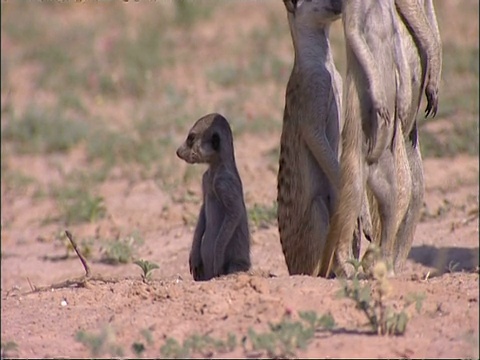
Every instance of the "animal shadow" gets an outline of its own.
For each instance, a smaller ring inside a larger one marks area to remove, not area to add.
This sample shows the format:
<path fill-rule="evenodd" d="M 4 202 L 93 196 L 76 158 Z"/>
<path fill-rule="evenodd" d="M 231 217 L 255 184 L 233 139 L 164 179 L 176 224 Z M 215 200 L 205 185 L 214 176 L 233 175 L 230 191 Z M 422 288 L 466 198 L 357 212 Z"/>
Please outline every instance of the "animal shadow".
<path fill-rule="evenodd" d="M 436 269 L 438 276 L 448 272 L 454 272 L 471 271 L 479 267 L 479 247 L 473 248 L 449 247 L 444 247 L 438 248 L 427 245 L 421 245 L 423 246 L 412 247 L 412 248 L 408 257 L 409 259 L 428 267 L 432 267 Z"/>

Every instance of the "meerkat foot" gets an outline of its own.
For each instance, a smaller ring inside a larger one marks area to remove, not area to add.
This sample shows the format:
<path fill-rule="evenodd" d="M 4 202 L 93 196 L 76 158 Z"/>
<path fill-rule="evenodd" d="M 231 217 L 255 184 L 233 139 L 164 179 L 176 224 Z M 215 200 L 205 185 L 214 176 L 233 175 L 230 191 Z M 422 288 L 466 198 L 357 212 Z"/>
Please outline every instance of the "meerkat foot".
<path fill-rule="evenodd" d="M 241 272 L 247 272 L 250 270 L 251 266 L 250 264 L 242 261 L 240 262 L 232 262 L 227 265 L 225 273 L 227 274 L 231 274 Z"/>
<path fill-rule="evenodd" d="M 430 84 L 426 86 L 425 90 L 425 94 L 427 98 L 427 105 L 425 111 L 425 116 L 427 117 L 431 115 L 433 119 L 436 115 L 438 108 L 438 88 L 433 86 L 432 87 Z"/>
<path fill-rule="evenodd" d="M 336 278 L 344 278 L 349 279 L 353 278 L 355 274 L 355 270 L 353 265 L 348 261 L 348 257 L 344 254 L 338 254 L 336 253 L 334 258 L 333 271 L 335 275 Z"/>

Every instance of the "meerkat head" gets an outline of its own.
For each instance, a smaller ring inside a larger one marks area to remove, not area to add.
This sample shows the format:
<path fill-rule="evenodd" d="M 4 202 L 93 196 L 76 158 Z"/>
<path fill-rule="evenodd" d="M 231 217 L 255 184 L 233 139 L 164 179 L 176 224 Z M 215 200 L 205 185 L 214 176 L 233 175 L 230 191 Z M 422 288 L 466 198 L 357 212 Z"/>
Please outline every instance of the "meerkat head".
<path fill-rule="evenodd" d="M 196 122 L 190 130 L 185 142 L 178 148 L 176 153 L 178 157 L 184 160 L 188 163 L 211 163 L 217 161 L 225 156 L 233 153 L 233 138 L 230 126 L 225 118 L 221 115 L 217 113 L 213 113 L 205 116 L 196 121 Z"/>
<path fill-rule="evenodd" d="M 293 24 L 314 25 L 323 24 L 335 21 L 341 17 L 342 7 L 342 0 L 283 0 L 288 13 L 289 21 Z"/>

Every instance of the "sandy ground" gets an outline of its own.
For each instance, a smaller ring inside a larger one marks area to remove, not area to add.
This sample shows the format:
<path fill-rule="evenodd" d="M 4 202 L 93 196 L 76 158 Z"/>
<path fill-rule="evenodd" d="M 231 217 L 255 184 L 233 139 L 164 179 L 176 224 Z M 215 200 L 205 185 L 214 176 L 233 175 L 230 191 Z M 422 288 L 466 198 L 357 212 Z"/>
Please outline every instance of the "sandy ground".
<path fill-rule="evenodd" d="M 115 276 L 119 280 L 109 284 L 94 282 L 87 288 L 67 288 L 27 294 L 31 286 L 44 286 L 83 275 L 83 269 L 77 257 L 72 254 L 66 259 L 61 259 L 65 252 L 47 226 L 38 226 L 37 215 L 48 210 L 49 203 L 33 202 L 21 197 L 10 198 L 7 193 L 2 193 L 2 219 L 8 219 L 8 227 L 2 229 L 2 343 L 8 340 L 17 342 L 18 350 L 14 354 L 23 357 L 86 357 L 90 351 L 74 339 L 76 332 L 81 329 L 95 333 L 109 325 L 115 333 L 117 343 L 122 344 L 128 356 L 132 342 L 141 340 L 141 329 L 150 329 L 154 341 L 143 354 L 150 357 L 157 356 L 166 336 L 182 339 L 196 331 L 221 338 L 229 331 L 236 334 L 246 334 L 248 328 L 265 329 L 269 321 L 279 321 L 286 312 L 313 310 L 320 314 L 331 312 L 337 324 L 335 331 L 319 333 L 307 348 L 296 353 L 301 357 L 478 357 L 478 323 L 479 319 L 478 288 L 478 158 L 460 156 L 453 159 L 425 160 L 426 186 L 424 217 L 417 229 L 412 250 L 405 271 L 391 282 L 393 289 L 390 300 L 397 304 L 407 293 L 424 293 L 425 297 L 420 314 L 413 313 L 404 336 L 391 337 L 373 336 L 365 325 L 366 320 L 350 300 L 335 297 L 340 285 L 338 281 L 288 275 L 281 251 L 276 226 L 252 230 L 253 273 L 227 277 L 196 284 L 188 272 L 187 262 L 193 229 L 174 220 L 184 209 L 173 204 L 170 215 L 173 220 L 162 220 L 162 207 L 167 196 L 149 182 L 139 183 L 126 192 L 127 183 L 120 181 L 106 182 L 103 193 L 111 216 L 99 224 L 85 226 L 76 230 L 75 237 L 113 226 L 119 228 L 135 224 L 145 232 L 145 241 L 139 251 L 142 257 L 156 262 L 161 268 L 153 273 L 152 281 L 146 284 L 141 281 L 139 268 L 132 264 L 115 267 L 92 261 L 92 272 Z M 244 160 L 247 155 L 239 151 L 239 166 L 243 169 L 246 190 L 254 192 L 255 182 L 247 174 Z M 239 345 L 236 350 L 222 355 L 242 357 L 247 354 Z M 271 171 L 264 176 L 274 180 Z"/>

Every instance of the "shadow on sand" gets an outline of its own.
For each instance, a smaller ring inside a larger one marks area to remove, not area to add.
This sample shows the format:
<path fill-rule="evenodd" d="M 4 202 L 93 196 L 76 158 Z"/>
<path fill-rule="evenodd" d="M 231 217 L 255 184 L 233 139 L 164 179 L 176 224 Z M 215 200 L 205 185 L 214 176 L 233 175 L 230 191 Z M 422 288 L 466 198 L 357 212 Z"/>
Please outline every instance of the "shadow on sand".
<path fill-rule="evenodd" d="M 479 247 L 472 248 L 448 247 L 437 248 L 432 246 L 424 245 L 420 246 L 412 247 L 408 258 L 427 267 L 431 267 L 435 268 L 439 275 L 450 272 L 472 271 L 479 268 Z"/>

